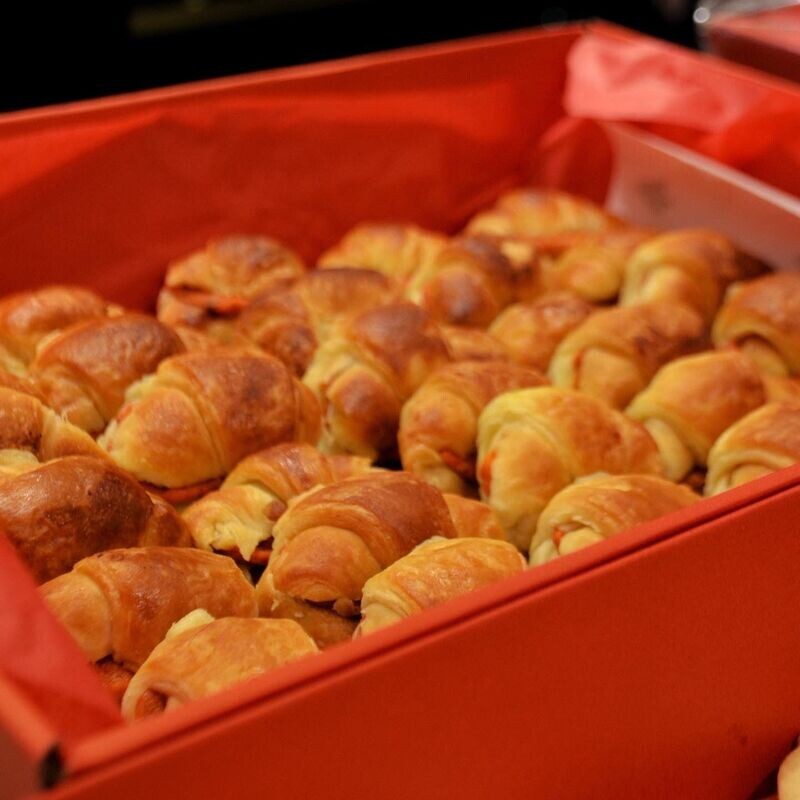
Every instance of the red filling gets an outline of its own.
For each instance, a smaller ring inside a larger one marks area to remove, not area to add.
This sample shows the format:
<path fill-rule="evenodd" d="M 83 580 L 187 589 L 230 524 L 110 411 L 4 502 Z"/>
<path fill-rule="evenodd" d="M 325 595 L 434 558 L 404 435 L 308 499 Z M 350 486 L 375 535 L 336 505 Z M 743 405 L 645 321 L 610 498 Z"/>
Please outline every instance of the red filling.
<path fill-rule="evenodd" d="M 223 296 L 185 288 L 171 289 L 174 294 L 180 301 L 221 317 L 235 316 L 242 312 L 250 303 L 244 298 L 233 296 Z"/>
<path fill-rule="evenodd" d="M 492 466 L 497 454 L 494 452 L 490 452 L 483 461 L 480 466 L 478 472 L 478 478 L 484 495 L 488 497 L 491 493 L 492 471 Z"/>
<path fill-rule="evenodd" d="M 475 481 L 475 468 L 472 460 L 461 456 L 448 449 L 441 449 L 440 456 L 443 462 L 460 477 L 467 481 Z"/>
<path fill-rule="evenodd" d="M 196 500 L 212 491 L 216 490 L 222 484 L 222 478 L 214 478 L 184 487 L 167 488 L 157 486 L 147 482 L 141 482 L 144 487 L 147 491 L 158 495 L 166 501 L 174 505 L 187 503 Z"/>

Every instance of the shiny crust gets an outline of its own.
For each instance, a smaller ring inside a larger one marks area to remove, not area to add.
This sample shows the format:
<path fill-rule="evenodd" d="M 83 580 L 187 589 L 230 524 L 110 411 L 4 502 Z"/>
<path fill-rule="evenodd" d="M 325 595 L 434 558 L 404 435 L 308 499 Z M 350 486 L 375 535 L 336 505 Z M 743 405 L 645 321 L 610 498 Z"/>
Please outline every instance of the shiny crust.
<path fill-rule="evenodd" d="M 694 465 L 705 465 L 710 448 L 723 431 L 739 419 L 765 402 L 766 397 L 763 383 L 753 363 L 744 355 L 735 351 L 717 351 L 683 357 L 668 364 L 659 371 L 645 390 L 636 396 L 626 411 L 629 416 L 644 423 L 657 439 L 668 479 L 680 481 Z"/>
<path fill-rule="evenodd" d="M 557 347 L 562 340 L 592 314 L 595 308 L 583 299 L 567 292 L 556 292 L 546 294 L 530 302 L 512 305 L 499 315 L 489 329 L 489 333 L 503 345 L 511 358 L 520 364 L 544 371 Z"/>
<path fill-rule="evenodd" d="M 80 321 L 105 316 L 108 310 L 108 304 L 92 291 L 79 287 L 64 285 L 52 285 L 33 291 L 9 295 L 0 300 L 0 366 L 18 372 L 33 360 L 38 346 L 46 336 Z"/>
<path fill-rule="evenodd" d="M 466 326 L 440 325 L 440 330 L 454 361 L 472 361 L 476 360 L 505 361 L 510 360 L 510 355 L 505 345 L 484 329 Z"/>
<path fill-rule="evenodd" d="M 661 474 L 660 458 L 654 442 L 642 426 L 593 398 L 576 392 L 546 387 L 510 391 L 494 399 L 482 412 L 478 426 L 478 477 L 483 498 L 494 510 L 507 532 L 509 540 L 522 550 L 527 550 L 541 512 L 555 494 L 580 477 L 603 471 L 613 474 Z"/>
<path fill-rule="evenodd" d="M 447 243 L 447 238 L 440 234 L 425 230 L 417 226 L 387 223 L 364 223 L 356 226 L 345 235 L 339 243 L 322 254 L 318 262 L 320 267 L 359 267 L 378 271 L 404 285 L 415 271 L 426 267 Z"/>
<path fill-rule="evenodd" d="M 786 401 L 769 403 L 751 412 L 737 421 L 716 440 L 708 455 L 708 471 L 705 489 L 706 496 L 716 494 L 800 461 L 800 401 Z"/>
<path fill-rule="evenodd" d="M 699 312 L 707 323 L 711 321 L 721 302 L 725 290 L 732 282 L 752 278 L 766 270 L 764 265 L 738 251 L 726 237 L 714 231 L 698 228 L 673 231 L 655 236 L 638 247 L 628 261 L 620 297 L 620 305 L 627 305 L 666 300 L 687 304 Z"/>
<path fill-rule="evenodd" d="M 602 400 L 615 408 L 624 408 L 638 392 L 642 391 L 660 368 L 670 360 L 701 350 L 706 343 L 704 322 L 698 313 L 684 305 L 664 302 L 627 307 L 616 307 L 598 312 L 587 319 L 563 339 L 552 357 L 548 373 L 554 386 L 578 390 Z"/>
<path fill-rule="evenodd" d="M 265 350 L 278 357 L 300 377 L 304 374 L 319 344 L 331 334 L 335 325 L 341 320 L 395 301 L 398 296 L 398 289 L 389 278 L 373 270 L 349 268 L 333 268 L 311 271 L 299 279 L 290 287 L 269 291 L 258 296 L 239 318 L 238 330 Z"/>
<path fill-rule="evenodd" d="M 43 582 L 68 571 L 82 558 L 109 548 L 156 544 L 187 546 L 191 541 L 188 531 L 174 510 L 158 505 L 132 477 L 103 460 L 81 456 L 70 456 L 51 461 L 36 468 L 4 479 L 0 485 L 0 526 L 39 582 Z"/>
<path fill-rule="evenodd" d="M 274 526 L 274 550 L 268 569 L 275 590 L 301 600 L 336 604 L 333 610 L 351 617 L 366 580 L 432 536 L 455 537 L 456 533 L 446 504 L 440 492 L 414 476 L 401 472 L 379 472 L 365 477 L 357 477 L 311 491 L 297 499 Z"/>
<path fill-rule="evenodd" d="M 448 324 L 486 327 L 513 298 L 515 276 L 511 263 L 496 245 L 487 240 L 465 237 L 453 240 L 439 252 L 435 258 L 415 271 L 408 284 L 407 297 L 427 310 L 437 321 Z"/>
<path fill-rule="evenodd" d="M 123 404 L 126 389 L 143 376 L 154 371 L 162 360 L 183 351 L 184 347 L 176 333 L 153 318 L 142 314 L 129 313 L 115 317 L 91 320 L 70 327 L 45 343 L 40 349 L 30 368 L 31 377 L 37 382 L 49 405 L 74 424 L 91 433 L 101 432 Z"/>
<path fill-rule="evenodd" d="M 247 619 L 231 617 L 213 621 L 167 638 L 156 647 L 131 681 L 122 701 L 122 713 L 126 720 L 132 721 L 143 716 L 142 706 L 148 692 L 154 692 L 161 697 L 169 709 L 215 693 L 227 687 L 261 675 L 287 663 L 318 652 L 313 640 L 293 620 Z"/>
<path fill-rule="evenodd" d="M 404 405 L 401 416 L 398 439 L 402 466 L 443 491 L 464 494 L 474 485 L 477 423 L 481 411 L 497 395 L 515 389 L 542 385 L 547 381 L 539 371 L 518 365 L 503 362 L 478 361 L 449 364 L 434 372 Z"/>
<path fill-rule="evenodd" d="M 158 298 L 158 319 L 169 325 L 182 325 L 209 329 L 213 333 L 226 328 L 218 323 L 236 317 L 252 298 L 270 288 L 287 284 L 304 273 L 305 267 L 298 254 L 278 241 L 266 237 L 237 235 L 211 240 L 205 248 L 175 262 L 169 266 L 165 278 L 165 285 Z"/>
<path fill-rule="evenodd" d="M 254 617 L 257 613 L 254 588 L 230 558 L 187 548 L 165 547 L 148 547 L 109 550 L 79 561 L 71 572 L 41 586 L 42 595 L 52 611 L 82 647 L 87 658 L 95 661 L 110 655 L 118 662 L 132 669 L 137 669 L 166 634 L 171 625 L 196 608 L 203 608 L 214 616 Z"/>
<path fill-rule="evenodd" d="M 160 487 L 187 486 L 225 475 L 245 456 L 276 443 L 290 440 L 315 441 L 319 431 L 319 408 L 311 393 L 293 378 L 285 366 L 274 357 L 237 350 L 221 348 L 215 351 L 186 353 L 160 363 L 156 373 L 131 388 L 125 405 L 100 441 L 116 462 L 139 478 Z"/>
<path fill-rule="evenodd" d="M 525 567 L 525 560 L 513 546 L 503 541 L 467 538 L 452 540 L 437 540 L 425 542 L 411 552 L 368 580 L 364 587 L 362 606 L 362 619 L 356 632 L 356 636 L 366 634 L 522 571 Z"/>
<path fill-rule="evenodd" d="M 242 460 L 228 476 L 219 490 L 207 495 L 184 510 L 184 518 L 198 547 L 226 551 L 236 549 L 242 558 L 250 560 L 257 546 L 271 537 L 273 527 L 292 499 L 318 485 L 327 485 L 370 469 L 370 460 L 352 456 L 325 456 L 306 443 L 284 443 L 254 454 Z"/>
<path fill-rule="evenodd" d="M 402 405 L 434 370 L 448 361 L 450 357 L 447 346 L 436 325 L 425 311 L 410 303 L 401 303 L 374 309 L 350 320 L 318 350 L 303 381 L 319 398 L 323 413 L 323 434 L 319 445 L 327 452 L 344 452 L 375 458 L 393 454 Z"/>
<path fill-rule="evenodd" d="M 456 533 L 457 538 L 484 538 L 506 540 L 506 535 L 494 511 L 484 502 L 445 492 L 443 496 L 447 505 Z"/>
<path fill-rule="evenodd" d="M 653 475 L 635 475 L 605 476 L 588 478 L 565 488 L 552 498 L 541 514 L 530 548 L 532 565 L 581 548 L 594 541 L 598 541 L 693 504 L 700 498 L 686 487 Z"/>
<path fill-rule="evenodd" d="M 597 231 L 620 225 L 619 221 L 598 205 L 586 199 L 559 191 L 524 188 L 509 192 L 501 196 L 492 209 L 478 213 L 466 226 L 467 234 L 484 234 L 496 236 L 535 236 L 564 233 L 574 231 Z"/>
<path fill-rule="evenodd" d="M 712 335 L 715 345 L 736 344 L 741 346 L 753 357 L 764 371 L 782 375 L 800 375 L 800 275 L 792 272 L 785 272 L 764 277 L 748 283 L 732 287 L 714 323 Z M 752 347 L 753 339 L 772 350 L 776 358 L 768 360 L 759 357 L 759 349 Z"/>

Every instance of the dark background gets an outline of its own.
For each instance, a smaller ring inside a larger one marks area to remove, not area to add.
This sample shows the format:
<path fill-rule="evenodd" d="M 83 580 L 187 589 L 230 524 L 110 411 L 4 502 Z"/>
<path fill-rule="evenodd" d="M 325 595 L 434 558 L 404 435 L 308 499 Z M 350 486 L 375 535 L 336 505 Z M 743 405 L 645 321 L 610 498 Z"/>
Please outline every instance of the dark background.
<path fill-rule="evenodd" d="M 570 2 L 491 0 L 477 4 L 412 0 L 174 0 L 99 3 L 63 2 L 50 4 L 23 0 L 0 5 L 0 110 L 10 110 L 219 76 L 523 27 L 599 17 L 689 46 L 694 43 L 690 4 L 681 0 L 630 0 L 626 3 Z"/>

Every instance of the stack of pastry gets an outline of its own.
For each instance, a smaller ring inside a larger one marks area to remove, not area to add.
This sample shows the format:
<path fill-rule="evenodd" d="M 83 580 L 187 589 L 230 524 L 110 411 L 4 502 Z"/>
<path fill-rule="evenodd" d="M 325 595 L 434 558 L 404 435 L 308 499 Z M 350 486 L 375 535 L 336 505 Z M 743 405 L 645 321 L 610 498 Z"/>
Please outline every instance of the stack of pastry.
<path fill-rule="evenodd" d="M 58 285 L 0 301 L 0 526 L 41 584 L 43 596 L 131 719 L 157 714 L 351 638 L 360 637 L 462 594 L 589 546 L 800 460 L 800 276 L 770 273 L 718 232 L 700 229 L 661 232 L 628 226 L 593 203 L 560 192 L 511 191 L 452 236 L 405 223 L 360 223 L 327 250 L 311 272 L 289 246 L 263 236 L 218 239 L 169 266 L 154 317 L 113 306 L 87 290 Z"/>

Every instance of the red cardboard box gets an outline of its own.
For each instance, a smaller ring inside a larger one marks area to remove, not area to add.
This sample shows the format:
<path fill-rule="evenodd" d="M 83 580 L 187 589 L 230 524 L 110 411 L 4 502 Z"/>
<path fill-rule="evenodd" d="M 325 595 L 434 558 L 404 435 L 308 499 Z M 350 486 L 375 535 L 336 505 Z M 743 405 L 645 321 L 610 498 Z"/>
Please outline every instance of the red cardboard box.
<path fill-rule="evenodd" d="M 0 584 L 6 590 L 0 624 L 0 797 L 19 797 L 56 782 L 46 798 L 269 797 L 548 797 L 747 798 L 779 760 L 800 728 L 800 606 L 797 602 L 800 541 L 793 523 L 800 498 L 800 466 L 755 482 L 397 625 L 169 714 L 127 728 L 110 719 L 69 644 L 60 638 L 15 558 L 0 550 Z M 580 190 L 635 215 L 697 223 L 729 201 L 737 211 L 733 230 L 758 252 L 780 258 L 783 267 L 800 265 L 800 141 L 800 93 L 759 75 L 603 25 L 538 30 L 390 53 L 6 116 L 0 120 L 0 251 L 6 255 L 5 292 L 54 279 L 88 283 L 125 304 L 151 305 L 166 262 L 217 233 L 267 231 L 301 249 L 309 260 L 359 219 L 398 218 L 452 231 L 505 188 L 530 180 Z M 705 155 L 747 172 L 751 178 L 705 161 Z"/>

